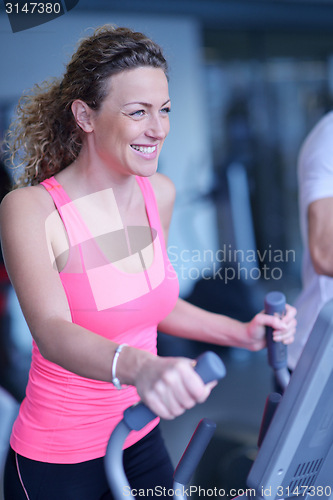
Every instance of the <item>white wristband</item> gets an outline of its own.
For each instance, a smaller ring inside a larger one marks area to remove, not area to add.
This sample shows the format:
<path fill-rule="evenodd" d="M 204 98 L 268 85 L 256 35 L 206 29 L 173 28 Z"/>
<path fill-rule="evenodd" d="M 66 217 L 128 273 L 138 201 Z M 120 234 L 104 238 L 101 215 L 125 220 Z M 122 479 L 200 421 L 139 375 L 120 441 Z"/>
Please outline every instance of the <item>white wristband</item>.
<path fill-rule="evenodd" d="M 115 352 L 112 364 L 112 384 L 119 390 L 123 389 L 122 388 L 122 386 L 119 380 L 116 376 L 116 368 L 118 359 L 121 351 L 123 347 L 127 346 L 129 345 L 125 343 L 118 346 Z"/>

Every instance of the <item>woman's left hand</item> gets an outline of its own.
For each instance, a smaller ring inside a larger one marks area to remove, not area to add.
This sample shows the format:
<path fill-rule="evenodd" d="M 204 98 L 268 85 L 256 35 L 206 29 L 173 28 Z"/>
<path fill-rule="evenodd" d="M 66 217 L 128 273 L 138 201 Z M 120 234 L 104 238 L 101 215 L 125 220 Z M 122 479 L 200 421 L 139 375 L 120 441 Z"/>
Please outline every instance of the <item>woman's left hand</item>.
<path fill-rule="evenodd" d="M 245 347 L 253 351 L 260 350 L 266 346 L 265 331 L 265 327 L 268 326 L 273 328 L 273 340 L 277 342 L 282 342 L 285 344 L 290 344 L 294 341 L 294 337 L 296 330 L 296 325 L 297 323 L 295 318 L 297 311 L 293 306 L 286 304 L 286 315 L 281 319 L 276 316 L 268 315 L 263 312 L 258 313 L 246 326 L 247 339 L 248 343 Z"/>

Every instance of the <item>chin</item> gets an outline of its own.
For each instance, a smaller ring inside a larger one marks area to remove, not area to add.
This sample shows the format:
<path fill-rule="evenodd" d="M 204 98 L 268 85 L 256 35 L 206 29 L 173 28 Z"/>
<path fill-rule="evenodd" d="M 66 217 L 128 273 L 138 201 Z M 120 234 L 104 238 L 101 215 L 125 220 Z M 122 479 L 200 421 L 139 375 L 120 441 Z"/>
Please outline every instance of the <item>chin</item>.
<path fill-rule="evenodd" d="M 155 164 L 150 166 L 146 166 L 146 168 L 141 168 L 137 171 L 136 175 L 143 177 L 149 177 L 156 173 L 157 171 L 158 165 L 157 163 Z"/>

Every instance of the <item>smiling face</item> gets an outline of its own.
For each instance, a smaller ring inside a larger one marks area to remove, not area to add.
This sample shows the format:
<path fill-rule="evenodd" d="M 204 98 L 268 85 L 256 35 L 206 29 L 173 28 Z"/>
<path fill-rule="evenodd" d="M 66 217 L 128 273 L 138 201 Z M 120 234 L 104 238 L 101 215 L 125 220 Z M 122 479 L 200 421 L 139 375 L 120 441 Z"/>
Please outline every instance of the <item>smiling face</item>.
<path fill-rule="evenodd" d="M 141 67 L 125 71 L 110 77 L 110 90 L 99 111 L 92 113 L 91 118 L 92 131 L 88 135 L 89 148 L 92 148 L 94 159 L 100 163 L 124 175 L 133 174 L 143 176 L 149 176 L 156 172 L 159 155 L 164 141 L 169 131 L 169 119 L 170 103 L 167 79 L 162 69 L 150 67 Z"/>

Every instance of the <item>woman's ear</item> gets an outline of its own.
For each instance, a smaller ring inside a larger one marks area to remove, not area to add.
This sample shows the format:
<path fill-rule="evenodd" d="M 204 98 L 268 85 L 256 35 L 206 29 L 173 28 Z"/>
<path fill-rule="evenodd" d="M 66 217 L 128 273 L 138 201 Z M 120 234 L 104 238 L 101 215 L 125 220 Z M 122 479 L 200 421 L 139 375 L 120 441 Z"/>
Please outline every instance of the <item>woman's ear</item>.
<path fill-rule="evenodd" d="M 88 133 L 93 131 L 92 120 L 91 121 L 93 111 L 84 101 L 76 100 L 72 103 L 71 108 L 72 112 L 77 123 L 83 131 Z"/>

